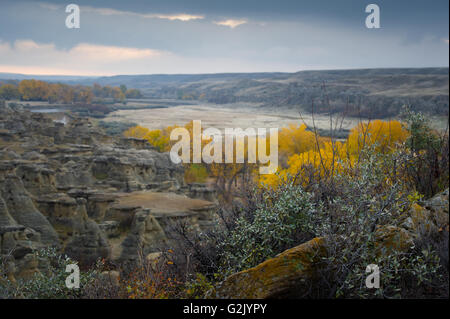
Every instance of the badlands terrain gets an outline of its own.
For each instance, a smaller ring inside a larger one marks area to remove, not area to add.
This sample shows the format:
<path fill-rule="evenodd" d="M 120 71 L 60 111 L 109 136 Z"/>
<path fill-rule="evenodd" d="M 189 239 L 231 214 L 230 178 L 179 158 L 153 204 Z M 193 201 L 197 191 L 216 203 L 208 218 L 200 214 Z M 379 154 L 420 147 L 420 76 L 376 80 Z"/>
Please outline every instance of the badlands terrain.
<path fill-rule="evenodd" d="M 185 185 L 183 178 L 183 166 L 172 164 L 167 153 L 160 153 L 152 149 L 146 141 L 130 138 L 115 138 L 107 135 L 87 118 L 70 117 L 66 124 L 55 121 L 47 115 L 1 104 L 0 112 L 0 253 L 8 259 L 9 279 L 32 277 L 34 273 L 45 271 L 45 260 L 39 260 L 33 252 L 42 247 L 55 247 L 86 266 L 101 258 L 122 262 L 135 262 L 139 255 L 148 256 L 157 251 L 159 247 L 172 239 L 165 229 L 174 220 L 185 219 L 193 229 L 204 230 L 212 225 L 215 206 L 214 192 L 203 185 Z"/>

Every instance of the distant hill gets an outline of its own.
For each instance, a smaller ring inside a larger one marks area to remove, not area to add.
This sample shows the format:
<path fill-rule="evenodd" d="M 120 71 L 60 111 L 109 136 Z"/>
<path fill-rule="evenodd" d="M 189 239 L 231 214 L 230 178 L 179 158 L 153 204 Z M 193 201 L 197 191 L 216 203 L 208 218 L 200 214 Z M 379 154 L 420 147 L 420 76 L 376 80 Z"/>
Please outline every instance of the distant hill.
<path fill-rule="evenodd" d="M 298 108 L 304 110 L 311 110 L 314 104 L 314 111 L 322 113 L 333 112 L 344 112 L 350 116 L 375 117 L 379 118 L 397 116 L 403 104 L 409 105 L 412 109 L 435 115 L 447 115 L 449 108 L 449 68 L 391 68 L 389 69 L 363 69 L 341 70 L 303 71 L 292 73 L 233 73 L 211 74 L 183 74 L 167 75 L 163 74 L 147 75 L 123 75 L 107 77 L 35 77 L 44 80 L 78 83 L 90 85 L 94 83 L 115 86 L 123 84 L 129 87 L 138 88 L 148 97 L 206 101 L 211 103 L 222 104 L 243 102 L 256 104 L 266 108 Z M 15 75 L 9 75 L 10 80 Z"/>
<path fill-rule="evenodd" d="M 412 109 L 435 115 L 447 115 L 449 107 L 449 68 L 400 68 L 398 69 L 365 69 L 343 70 L 305 71 L 293 73 L 240 73 L 185 75 L 125 75 L 92 79 L 88 81 L 96 81 L 103 85 L 118 85 L 123 84 L 141 89 L 146 96 L 156 98 L 201 99 L 208 102 L 220 104 L 245 102 L 258 104 L 267 108 L 299 108 L 305 110 L 311 110 L 313 99 L 315 112 L 345 112 L 350 116 L 375 117 L 379 118 L 396 116 L 403 105 L 408 104 Z"/>
<path fill-rule="evenodd" d="M 45 81 L 56 82 L 78 81 L 82 81 L 93 77 L 83 76 L 69 76 L 47 75 L 31 75 L 12 73 L 4 73 L 0 72 L 0 81 L 3 80 L 18 80 L 33 79 Z"/>

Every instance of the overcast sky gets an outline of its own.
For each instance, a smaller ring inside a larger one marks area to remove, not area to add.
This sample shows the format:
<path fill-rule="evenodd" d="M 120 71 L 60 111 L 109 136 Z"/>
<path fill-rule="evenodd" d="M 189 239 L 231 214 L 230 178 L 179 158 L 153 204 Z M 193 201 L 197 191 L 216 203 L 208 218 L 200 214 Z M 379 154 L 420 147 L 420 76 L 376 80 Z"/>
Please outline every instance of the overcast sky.
<path fill-rule="evenodd" d="M 302 70 L 392 67 L 425 67 L 448 66 L 449 52 L 449 0 L 443 0 L 382 0 L 309 0 L 194 0 L 86 1 L 20 1 L 0 0 L 0 72 L 50 75 L 104 75 L 127 74 L 244 72 L 294 72 Z M 81 29 L 68 29 L 65 25 L 67 14 L 64 9 L 71 2 L 81 7 Z M 371 3 L 379 4 L 381 12 L 381 29 L 367 29 L 365 7 Z"/>

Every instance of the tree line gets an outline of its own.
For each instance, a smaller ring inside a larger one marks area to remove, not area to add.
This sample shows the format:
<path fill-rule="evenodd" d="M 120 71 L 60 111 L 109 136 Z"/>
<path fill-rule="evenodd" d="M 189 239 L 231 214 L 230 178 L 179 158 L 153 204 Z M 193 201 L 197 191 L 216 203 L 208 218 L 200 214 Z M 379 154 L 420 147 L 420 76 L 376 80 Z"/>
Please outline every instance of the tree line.
<path fill-rule="evenodd" d="M 43 81 L 31 79 L 32 80 L 23 80 L 19 82 L 0 83 L 0 99 L 9 100 L 34 101 L 47 101 L 50 103 L 62 103 L 66 104 L 79 103 L 85 103 L 89 104 L 95 101 L 106 99 L 111 99 L 115 102 L 125 102 L 126 99 L 133 98 L 143 98 L 142 93 L 137 89 L 128 89 L 124 84 L 118 87 L 102 86 L 96 83 L 92 86 L 75 85 L 71 85 L 60 83 L 50 83 Z"/>
<path fill-rule="evenodd" d="M 230 200 L 238 195 L 235 193 L 238 182 L 242 184 L 240 189 L 245 189 L 245 183 L 252 181 L 258 181 L 261 186 L 276 188 L 291 177 L 301 173 L 303 182 L 307 182 L 311 177 L 304 172 L 314 167 L 314 173 L 321 177 L 338 174 L 345 174 L 348 167 L 352 168 L 356 166 L 363 148 L 368 147 L 373 147 L 376 153 L 385 154 L 393 151 L 397 145 L 405 142 L 409 135 L 404 123 L 396 120 L 385 121 L 377 120 L 365 123 L 361 122 L 351 130 L 346 140 L 337 142 L 334 138 L 320 136 L 315 130 L 308 129 L 305 124 L 296 125 L 292 124 L 288 127 L 281 128 L 278 135 L 278 143 L 279 165 L 277 174 L 259 175 L 258 164 L 248 163 L 248 142 L 244 144 L 244 163 L 215 163 L 185 164 L 185 179 L 186 183 L 199 182 L 204 182 L 209 178 L 215 181 L 215 185 L 223 199 Z M 170 141 L 170 133 L 179 126 L 169 126 L 163 129 L 152 130 L 138 125 L 129 128 L 124 132 L 124 136 L 145 139 L 160 152 L 169 152 L 175 141 Z M 190 133 L 192 144 L 193 138 L 193 121 L 184 126 Z M 202 148 L 212 140 L 202 138 Z M 266 138 L 266 150 L 270 149 L 270 139 Z M 235 139 L 233 149 L 237 149 L 237 143 Z"/>

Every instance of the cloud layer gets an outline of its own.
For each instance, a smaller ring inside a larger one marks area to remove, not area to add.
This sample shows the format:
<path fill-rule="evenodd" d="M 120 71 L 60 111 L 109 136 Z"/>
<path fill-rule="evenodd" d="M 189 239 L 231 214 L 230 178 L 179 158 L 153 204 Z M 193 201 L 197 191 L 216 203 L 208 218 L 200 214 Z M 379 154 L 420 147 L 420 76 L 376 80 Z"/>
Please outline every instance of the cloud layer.
<path fill-rule="evenodd" d="M 213 22 L 218 25 L 225 26 L 232 28 L 234 28 L 240 25 L 247 23 L 247 20 L 243 19 L 239 20 L 229 19 L 221 21 Z"/>
<path fill-rule="evenodd" d="M 192 3 L 191 8 L 184 2 L 175 0 L 155 1 L 150 5 L 137 1 L 124 2 L 99 0 L 97 8 L 89 0 L 79 0 L 81 11 L 81 29 L 68 29 L 64 26 L 67 15 L 61 1 L 48 0 L 44 3 L 4 0 L 0 14 L 0 72 L 89 75 L 170 73 L 261 72 L 281 71 L 294 72 L 301 70 L 322 69 L 448 66 L 448 16 L 441 15 L 446 3 L 439 1 L 412 11 L 411 5 L 404 10 L 410 10 L 408 17 L 422 18 L 406 20 L 391 2 L 380 0 L 382 29 L 366 29 L 364 22 L 366 15 L 363 7 L 347 4 L 337 8 L 315 5 L 310 2 L 282 0 L 275 2 L 261 0 L 256 7 L 249 7 L 247 1 L 240 4 L 230 1 L 220 4 L 200 0 Z M 427 16 L 427 8 L 433 8 L 433 15 Z"/>
<path fill-rule="evenodd" d="M 8 61 L 8 65 L 0 64 L 1 72 L 22 73 L 44 74 L 50 74 L 61 75 L 65 74 L 80 75 L 96 75 L 100 72 L 106 75 L 113 75 L 114 71 L 107 72 L 107 68 L 116 67 L 122 64 L 124 72 L 128 68 L 143 62 L 159 61 L 163 57 L 171 54 L 156 50 L 121 47 L 98 45 L 82 43 L 68 50 L 63 50 L 59 49 L 53 44 L 47 44 L 37 43 L 31 40 L 17 40 L 12 46 L 8 43 L 0 43 L 0 53 L 1 61 Z"/>
<path fill-rule="evenodd" d="M 128 11 L 122 11 L 109 8 L 96 8 L 88 6 L 84 6 L 79 9 L 85 12 L 97 13 L 101 15 L 108 16 L 112 16 L 116 15 L 121 16 L 130 16 L 147 19 L 165 19 L 173 21 L 174 20 L 187 21 L 200 19 L 204 19 L 204 15 L 195 15 L 183 13 L 169 14 L 145 13 L 139 13 Z"/>

